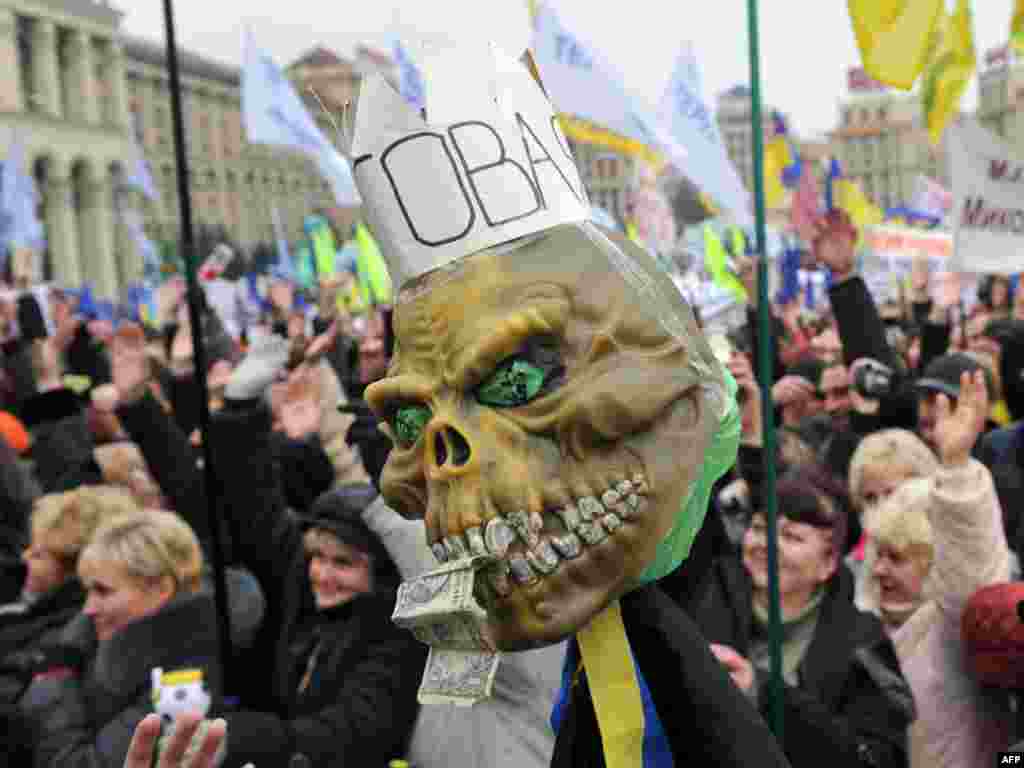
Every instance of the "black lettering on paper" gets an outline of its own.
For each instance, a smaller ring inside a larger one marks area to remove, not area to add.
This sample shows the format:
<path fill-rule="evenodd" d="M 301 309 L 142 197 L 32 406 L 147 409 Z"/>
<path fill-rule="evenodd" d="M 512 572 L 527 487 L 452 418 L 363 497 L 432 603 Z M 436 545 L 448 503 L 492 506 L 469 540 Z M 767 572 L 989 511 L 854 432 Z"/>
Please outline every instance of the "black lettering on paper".
<path fill-rule="evenodd" d="M 383 170 L 389 181 L 399 207 L 414 239 L 420 244 L 431 247 L 442 246 L 460 239 L 468 234 L 471 230 L 475 221 L 476 213 L 465 187 L 456 162 L 442 134 L 431 132 L 420 132 L 403 137 L 396 141 L 382 152 L 380 161 Z M 421 236 L 411 217 L 400 191 L 399 186 L 388 165 L 387 160 L 390 153 L 406 142 L 432 139 L 438 141 L 447 158 L 453 174 L 457 181 L 468 211 L 468 220 L 462 231 L 440 240 L 433 241 L 427 240 Z"/>
<path fill-rule="evenodd" d="M 530 162 L 534 180 L 540 195 L 542 204 L 547 208 L 546 201 L 537 171 L 537 166 L 547 162 L 551 163 L 574 196 L 579 200 L 579 195 L 567 175 L 555 160 L 532 128 L 523 117 L 521 113 L 516 113 L 516 119 L 518 124 L 527 158 Z M 533 141 L 543 154 L 541 157 L 536 157 L 531 149 L 530 142 L 527 138 L 527 132 Z"/>
<path fill-rule="evenodd" d="M 552 115 L 550 119 L 550 127 L 556 143 L 559 147 L 571 167 L 576 168 L 576 162 L 571 150 L 567 142 L 563 141 L 563 137 L 558 125 L 558 119 L 557 115 Z M 563 178 L 578 200 L 585 205 L 587 204 L 585 189 L 575 190 L 567 176 L 563 173 Z M 561 168 L 559 170 L 561 174 Z"/>
<path fill-rule="evenodd" d="M 448 132 L 482 213 L 489 226 L 499 226 L 531 216 L 543 209 L 543 200 L 538 186 L 535 185 L 531 176 L 521 164 L 509 157 L 500 135 L 492 126 L 480 121 L 467 121 L 449 126 Z M 518 170 L 533 194 L 535 205 L 532 209 L 498 220 L 492 219 L 474 178 L 480 174 L 508 164 Z M 472 126 L 480 127 L 490 132 L 496 142 L 498 153 L 497 160 L 474 168 L 470 168 L 456 136 L 456 130 Z"/>

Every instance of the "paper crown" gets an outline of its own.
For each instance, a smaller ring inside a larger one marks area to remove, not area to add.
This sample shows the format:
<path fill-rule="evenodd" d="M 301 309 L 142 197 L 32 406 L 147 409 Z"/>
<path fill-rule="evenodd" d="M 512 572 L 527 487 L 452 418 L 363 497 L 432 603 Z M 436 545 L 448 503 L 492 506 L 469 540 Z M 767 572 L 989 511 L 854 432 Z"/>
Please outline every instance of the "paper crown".
<path fill-rule="evenodd" d="M 364 80 L 351 137 L 350 158 L 367 220 L 381 248 L 395 286 L 478 251 L 566 223 L 587 220 L 590 206 L 572 154 L 530 59 L 525 63 L 502 54 L 491 45 L 473 44 L 435 52 L 424 62 L 428 85 L 426 116 L 416 111 L 378 74 Z"/>

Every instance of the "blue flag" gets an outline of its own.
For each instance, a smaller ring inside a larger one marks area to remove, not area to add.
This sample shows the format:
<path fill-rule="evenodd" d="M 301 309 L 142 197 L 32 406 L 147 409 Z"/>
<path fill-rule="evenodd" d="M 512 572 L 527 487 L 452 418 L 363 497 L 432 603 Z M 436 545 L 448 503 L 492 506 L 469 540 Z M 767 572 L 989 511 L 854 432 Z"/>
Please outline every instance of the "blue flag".
<path fill-rule="evenodd" d="M 14 133 L 0 176 L 0 245 L 7 245 L 12 248 L 29 248 L 41 252 L 45 247 L 45 238 L 42 225 L 37 216 L 36 209 L 39 199 L 34 178 L 26 167 L 26 150 L 20 134 Z"/>
<path fill-rule="evenodd" d="M 242 113 L 248 141 L 291 148 L 303 152 L 315 160 L 321 173 L 331 184 L 337 204 L 344 206 L 358 205 L 361 201 L 348 163 L 322 133 L 282 70 L 247 35 L 242 83 Z"/>
<path fill-rule="evenodd" d="M 398 70 L 399 92 L 408 103 L 418 110 L 422 110 L 425 106 L 425 90 L 423 78 L 421 72 L 400 41 L 396 40 L 393 46 L 393 55 Z"/>
<path fill-rule="evenodd" d="M 826 176 L 826 180 L 824 192 L 826 213 L 834 210 L 834 193 L 833 189 L 835 180 L 842 178 L 843 174 L 838 160 L 834 156 L 830 162 L 829 168 Z"/>

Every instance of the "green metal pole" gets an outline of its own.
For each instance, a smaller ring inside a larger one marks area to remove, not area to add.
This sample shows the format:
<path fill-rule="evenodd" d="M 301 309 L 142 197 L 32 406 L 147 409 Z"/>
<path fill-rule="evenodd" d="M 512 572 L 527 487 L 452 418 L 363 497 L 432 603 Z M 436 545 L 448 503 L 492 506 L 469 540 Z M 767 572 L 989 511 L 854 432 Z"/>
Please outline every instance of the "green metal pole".
<path fill-rule="evenodd" d="M 758 369 L 762 395 L 764 475 L 763 494 L 767 527 L 767 545 L 769 585 L 769 630 L 771 673 L 769 707 L 769 724 L 781 744 L 783 736 L 782 696 L 783 692 L 781 643 L 782 625 L 778 573 L 776 475 L 776 446 L 773 403 L 772 399 L 773 365 L 769 287 L 763 167 L 764 147 L 762 121 L 757 0 L 748 0 L 748 24 L 755 211 L 755 225 L 758 260 Z"/>

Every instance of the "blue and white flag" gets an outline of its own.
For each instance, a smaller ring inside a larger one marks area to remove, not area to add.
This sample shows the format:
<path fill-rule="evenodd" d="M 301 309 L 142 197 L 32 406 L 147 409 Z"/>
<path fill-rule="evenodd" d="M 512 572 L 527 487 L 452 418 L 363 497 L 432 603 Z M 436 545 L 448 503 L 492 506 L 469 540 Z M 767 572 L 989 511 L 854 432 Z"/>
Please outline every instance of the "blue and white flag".
<path fill-rule="evenodd" d="M 751 200 L 740 176 L 731 162 L 721 136 L 713 110 L 704 97 L 699 66 L 691 44 L 687 43 L 679 53 L 673 73 L 664 93 L 658 111 L 659 124 L 688 153 L 684 163 L 677 163 L 679 170 L 720 206 L 731 213 L 738 224 L 748 227 L 751 223 L 750 207 Z"/>
<path fill-rule="evenodd" d="M 243 120 L 249 141 L 287 147 L 304 152 L 316 161 L 320 171 L 331 184 L 337 204 L 344 206 L 359 205 L 361 201 L 348 163 L 320 130 L 283 72 L 268 55 L 259 49 L 247 33 L 242 84 L 242 104 Z"/>
<path fill-rule="evenodd" d="M 160 256 L 155 245 L 146 235 L 141 217 L 137 211 L 127 208 L 122 208 L 119 212 L 125 225 L 126 229 L 143 261 L 144 267 L 144 274 L 147 279 L 155 279 L 160 270 Z"/>
<path fill-rule="evenodd" d="M 664 136 L 657 125 L 653 112 L 625 86 L 620 76 L 605 62 L 597 51 L 576 37 L 565 28 L 552 8 L 546 3 L 539 6 L 534 22 L 532 51 L 546 90 L 558 112 L 572 115 L 589 121 L 609 131 L 653 147 L 662 146 Z"/>
<path fill-rule="evenodd" d="M 424 80 L 420 70 L 400 41 L 396 40 L 393 46 L 393 55 L 397 67 L 399 91 L 403 98 L 411 105 L 418 110 L 422 110 L 425 106 L 425 93 Z"/>
<path fill-rule="evenodd" d="M 130 170 L 125 179 L 125 184 L 134 187 L 152 202 L 160 202 L 160 195 L 152 176 L 151 169 L 136 138 L 134 130 L 131 130 L 131 154 L 129 166 Z"/>
<path fill-rule="evenodd" d="M 276 204 L 271 204 L 271 220 L 276 244 L 278 260 L 272 268 L 272 273 L 277 277 L 287 280 L 295 280 L 295 268 L 289 250 L 284 228 L 281 219 L 280 212 Z"/>
<path fill-rule="evenodd" d="M 19 133 L 13 133 L 11 144 L 0 175 L 0 246 L 5 244 L 11 248 L 29 248 L 36 251 L 43 251 L 46 243 L 42 224 L 37 217 L 36 210 L 39 200 L 34 178 L 27 170 L 25 146 Z"/>

